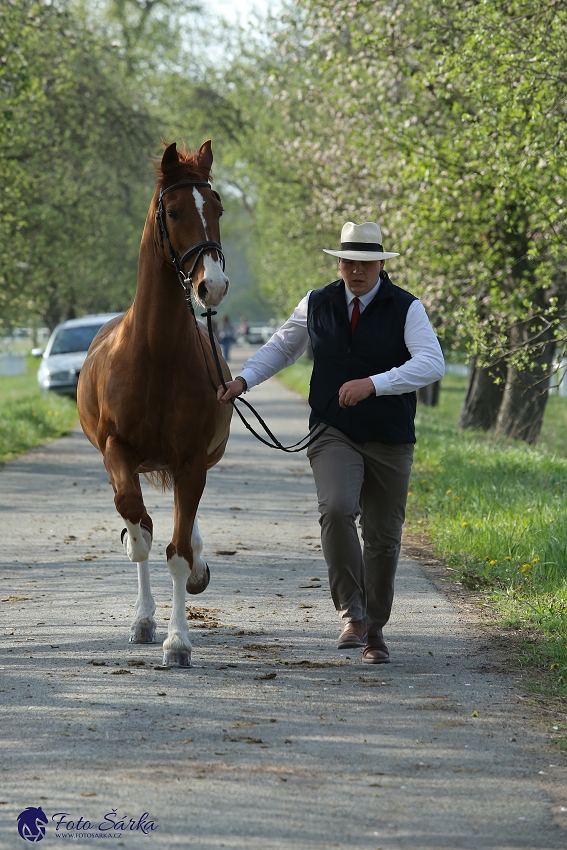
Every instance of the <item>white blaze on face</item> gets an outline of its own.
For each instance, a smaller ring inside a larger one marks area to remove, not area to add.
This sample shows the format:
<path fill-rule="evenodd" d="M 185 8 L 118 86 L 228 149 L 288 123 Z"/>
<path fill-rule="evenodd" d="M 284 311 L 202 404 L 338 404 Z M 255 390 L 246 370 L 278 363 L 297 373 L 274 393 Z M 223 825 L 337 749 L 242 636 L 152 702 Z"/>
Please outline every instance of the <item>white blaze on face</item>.
<path fill-rule="evenodd" d="M 195 201 L 196 207 L 202 222 L 205 232 L 205 241 L 208 241 L 207 226 L 206 221 L 203 212 L 205 201 L 203 197 L 196 187 L 193 187 L 193 196 Z"/>
<path fill-rule="evenodd" d="M 206 289 L 206 296 L 204 299 L 205 306 L 215 306 L 219 304 L 227 292 L 229 281 L 223 271 L 221 263 L 219 259 L 214 260 L 207 251 L 202 257 L 204 272 L 204 276 L 199 288 L 202 286 Z M 202 194 L 198 191 L 197 187 L 193 187 L 193 195 L 195 202 L 197 211 L 201 219 L 204 228 L 205 236 L 205 242 L 209 240 L 206 221 L 204 215 L 204 211 L 205 200 Z"/>

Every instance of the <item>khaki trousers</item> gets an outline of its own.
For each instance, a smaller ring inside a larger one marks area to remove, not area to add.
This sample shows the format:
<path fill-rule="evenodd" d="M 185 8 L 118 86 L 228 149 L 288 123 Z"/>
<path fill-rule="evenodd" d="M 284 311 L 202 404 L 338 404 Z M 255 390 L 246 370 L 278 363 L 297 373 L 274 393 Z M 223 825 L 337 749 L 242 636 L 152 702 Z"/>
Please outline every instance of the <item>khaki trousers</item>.
<path fill-rule="evenodd" d="M 356 443 L 332 426 L 307 451 L 315 479 L 319 504 L 322 549 L 328 568 L 331 595 L 340 617 L 346 621 L 366 619 L 368 634 L 374 634 L 387 623 L 390 616 L 394 592 L 394 581 L 399 555 L 414 448 L 413 444 Z M 361 548 L 355 521 L 359 514 L 363 543 Z"/>

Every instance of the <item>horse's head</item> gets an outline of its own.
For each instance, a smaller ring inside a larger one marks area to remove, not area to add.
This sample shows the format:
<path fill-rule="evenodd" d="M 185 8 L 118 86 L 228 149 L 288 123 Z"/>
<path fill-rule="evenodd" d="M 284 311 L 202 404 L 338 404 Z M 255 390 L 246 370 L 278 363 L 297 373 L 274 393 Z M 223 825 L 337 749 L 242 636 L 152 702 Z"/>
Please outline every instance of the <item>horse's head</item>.
<path fill-rule="evenodd" d="M 221 199 L 217 192 L 212 189 L 209 179 L 213 158 L 210 140 L 206 141 L 196 155 L 178 151 L 175 142 L 166 148 L 161 161 L 158 187 L 159 193 L 157 216 L 161 242 L 168 258 L 188 279 L 198 302 L 207 307 L 218 306 L 228 290 L 229 281 L 224 272 L 224 257 L 221 250 L 219 220 L 223 210 Z"/>

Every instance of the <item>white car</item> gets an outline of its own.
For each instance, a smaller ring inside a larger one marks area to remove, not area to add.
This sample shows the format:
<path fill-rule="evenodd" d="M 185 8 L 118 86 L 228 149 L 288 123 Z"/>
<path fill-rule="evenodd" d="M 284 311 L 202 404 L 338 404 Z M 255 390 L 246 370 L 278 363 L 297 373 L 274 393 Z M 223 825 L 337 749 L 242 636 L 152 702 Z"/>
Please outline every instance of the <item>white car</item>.
<path fill-rule="evenodd" d="M 108 314 L 88 315 L 81 318 L 64 321 L 57 326 L 52 333 L 45 349 L 32 349 L 32 355 L 42 358 L 37 377 L 40 388 L 44 392 L 51 390 L 61 394 L 75 396 L 78 378 L 92 340 L 103 325 L 111 319 L 122 314 L 110 313 Z"/>

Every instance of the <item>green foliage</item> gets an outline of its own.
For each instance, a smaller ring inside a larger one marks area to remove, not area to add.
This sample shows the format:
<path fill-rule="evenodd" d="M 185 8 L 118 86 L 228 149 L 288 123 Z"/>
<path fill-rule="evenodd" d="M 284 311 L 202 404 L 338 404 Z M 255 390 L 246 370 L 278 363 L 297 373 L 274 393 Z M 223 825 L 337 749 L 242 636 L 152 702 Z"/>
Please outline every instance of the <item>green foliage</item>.
<path fill-rule="evenodd" d="M 67 434 L 76 424 L 78 419 L 76 405 L 71 399 L 54 394 L 42 395 L 37 384 L 36 374 L 37 362 L 34 371 L 21 376 L 9 377 L 0 376 L 0 462 L 10 459 L 34 446 Z"/>
<path fill-rule="evenodd" d="M 141 152 L 150 145 L 154 127 L 136 92 L 121 89 L 114 84 L 120 62 L 111 46 L 95 36 L 61 4 L 24 1 L 0 6 L 0 83 L 3 95 L 0 105 L 0 174 L 5 191 L 0 202 L 0 321 L 5 328 L 19 324 L 45 323 L 52 328 L 60 319 L 85 313 L 127 307 L 135 286 L 138 240 L 151 190 L 151 168 Z"/>
<path fill-rule="evenodd" d="M 567 34 L 567 2 L 522 0 L 470 3 L 463 0 L 396 0 L 389 4 L 367 0 L 344 0 L 331 4 L 315 0 L 299 0 L 266 24 L 264 41 L 242 45 L 237 60 L 225 77 L 224 94 L 241 117 L 240 160 L 248 163 L 257 217 L 258 260 L 264 291 L 280 307 L 289 310 L 307 289 L 331 281 L 336 274 L 320 249 L 336 243 L 344 220 L 380 220 L 386 246 L 403 253 L 392 265 L 400 280 L 422 297 L 448 345 L 466 345 L 478 363 L 504 356 L 523 365 L 561 335 L 566 297 L 565 208 L 567 193 L 563 132 L 566 114 L 565 38 Z"/>

